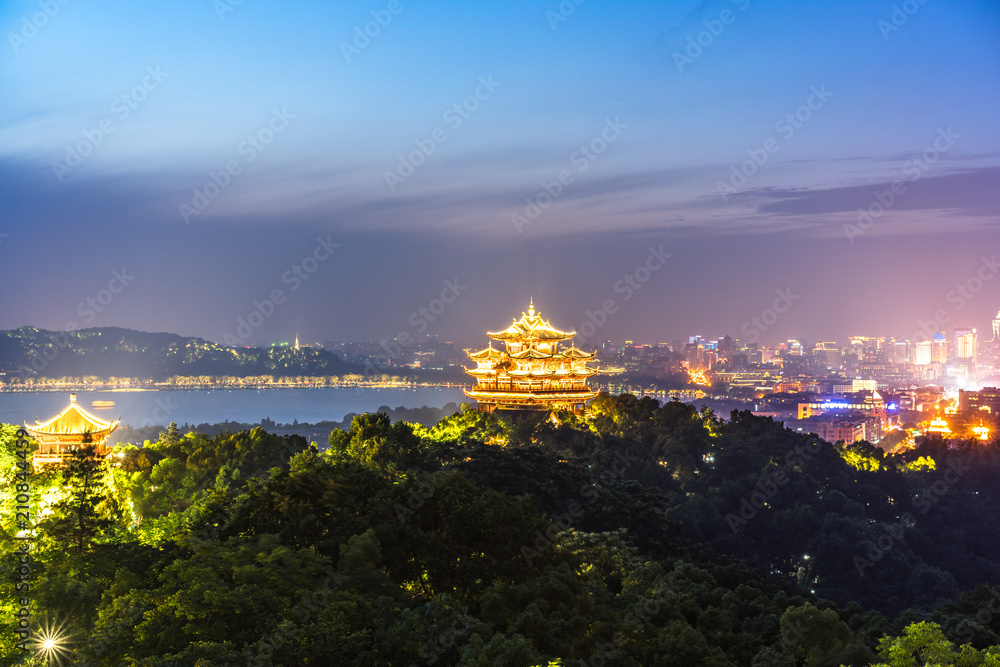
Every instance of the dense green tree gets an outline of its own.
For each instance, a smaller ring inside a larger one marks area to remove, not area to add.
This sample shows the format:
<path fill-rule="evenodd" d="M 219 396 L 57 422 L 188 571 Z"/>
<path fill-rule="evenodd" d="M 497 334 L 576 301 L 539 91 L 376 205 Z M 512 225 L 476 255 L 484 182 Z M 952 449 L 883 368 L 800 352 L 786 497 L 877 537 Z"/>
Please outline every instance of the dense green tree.
<path fill-rule="evenodd" d="M 979 667 L 995 667 L 1000 664 L 1000 647 L 992 647 L 984 651 L 980 651 L 967 644 L 957 648 L 947 639 L 937 623 L 921 622 L 909 625 L 901 637 L 885 637 L 879 643 L 878 656 L 881 661 L 873 667 Z"/>
<path fill-rule="evenodd" d="M 104 483 L 106 470 L 103 458 L 97 454 L 96 446 L 84 445 L 73 449 L 65 464 L 63 471 L 63 487 L 67 495 L 53 507 L 54 516 L 42 524 L 42 530 L 59 543 L 75 549 L 80 552 L 85 550 L 115 523 L 110 514 L 113 510 L 106 505 L 113 500 Z"/>

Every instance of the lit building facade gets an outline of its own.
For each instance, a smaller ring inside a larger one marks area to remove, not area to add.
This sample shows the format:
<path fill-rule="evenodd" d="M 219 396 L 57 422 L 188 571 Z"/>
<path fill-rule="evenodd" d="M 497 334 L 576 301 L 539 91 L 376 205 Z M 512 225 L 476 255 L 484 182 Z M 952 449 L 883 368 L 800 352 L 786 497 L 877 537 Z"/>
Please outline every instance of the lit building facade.
<path fill-rule="evenodd" d="M 532 302 L 520 320 L 515 320 L 509 328 L 499 332 L 486 332 L 492 340 L 487 348 L 474 352 L 466 351 L 470 360 L 476 363 L 476 368 L 466 368 L 467 373 L 476 379 L 476 387 L 465 391 L 467 396 L 477 401 L 479 409 L 484 411 L 505 410 L 532 410 L 543 411 L 557 409 L 579 412 L 583 410 L 586 402 L 597 395 L 597 391 L 587 386 L 587 379 L 596 373 L 596 369 L 587 367 L 596 355 L 571 346 L 560 351 L 559 344 L 574 337 L 576 332 L 564 332 L 554 328 L 536 312 Z M 503 348 L 493 348 L 492 341 L 502 342 Z"/>
<path fill-rule="evenodd" d="M 977 333 L 975 328 L 957 327 L 954 330 L 954 353 L 956 360 L 969 360 L 975 365 L 977 358 Z"/>
<path fill-rule="evenodd" d="M 1000 415 L 1000 389 L 993 387 L 986 387 L 978 391 L 971 391 L 959 390 L 959 395 L 958 410 L 961 412 L 972 411 L 984 411 L 994 415 Z"/>
<path fill-rule="evenodd" d="M 949 358 L 949 342 L 946 336 L 943 332 L 936 332 L 932 338 L 932 363 L 946 363 Z"/>
<path fill-rule="evenodd" d="M 885 401 L 879 392 L 871 391 L 856 395 L 853 400 L 839 399 L 829 399 L 810 402 L 799 403 L 797 407 L 797 418 L 801 420 L 832 412 L 859 412 L 867 415 L 884 416 L 886 412 Z"/>
<path fill-rule="evenodd" d="M 819 342 L 813 349 L 813 357 L 827 369 L 835 369 L 840 367 L 841 361 L 841 353 L 839 345 L 836 342 L 830 341 L 828 342 Z"/>
<path fill-rule="evenodd" d="M 838 415 L 831 414 L 812 417 L 785 425 L 798 432 L 811 433 L 824 440 L 833 443 L 840 441 L 850 444 L 863 440 L 876 444 L 883 436 L 882 420 L 877 417 L 858 414 Z"/>
<path fill-rule="evenodd" d="M 35 426 L 24 424 L 31 437 L 39 443 L 39 449 L 34 456 L 34 465 L 36 469 L 48 465 L 62 465 L 75 448 L 83 446 L 95 446 L 98 456 L 105 456 L 108 451 L 106 444 L 107 439 L 118 426 L 120 421 L 109 422 L 102 420 L 77 405 L 76 394 L 71 394 L 70 405 L 54 417 L 44 422 L 36 422 Z"/>

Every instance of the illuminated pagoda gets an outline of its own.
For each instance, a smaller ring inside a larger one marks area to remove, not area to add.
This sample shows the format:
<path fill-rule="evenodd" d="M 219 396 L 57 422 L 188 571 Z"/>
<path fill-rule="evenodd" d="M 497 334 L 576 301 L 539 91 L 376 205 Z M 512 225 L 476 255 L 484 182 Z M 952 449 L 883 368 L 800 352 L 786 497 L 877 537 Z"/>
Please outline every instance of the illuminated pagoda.
<path fill-rule="evenodd" d="M 475 352 L 466 351 L 470 359 L 476 363 L 476 368 L 466 368 L 467 373 L 477 379 L 477 387 L 465 391 L 467 396 L 477 401 L 479 409 L 483 411 L 506 410 L 559 410 L 582 411 L 586 401 L 595 397 L 597 392 L 587 386 L 586 380 L 598 371 L 586 366 L 596 356 L 572 346 L 560 351 L 559 342 L 575 337 L 575 332 L 563 332 L 554 328 L 537 314 L 532 301 L 520 320 L 515 320 L 506 330 L 486 333 L 492 339 L 488 348 Z M 504 348 L 493 348 L 492 340 L 503 342 Z"/>
<path fill-rule="evenodd" d="M 107 437 L 119 426 L 119 421 L 109 422 L 102 420 L 78 406 L 75 393 L 70 396 L 70 405 L 56 416 L 44 422 L 38 422 L 34 425 L 24 424 L 30 434 L 40 445 L 34 456 L 34 465 L 36 469 L 46 465 L 62 465 L 75 448 L 88 445 L 96 446 L 96 453 L 103 457 L 109 452 L 106 443 Z"/>

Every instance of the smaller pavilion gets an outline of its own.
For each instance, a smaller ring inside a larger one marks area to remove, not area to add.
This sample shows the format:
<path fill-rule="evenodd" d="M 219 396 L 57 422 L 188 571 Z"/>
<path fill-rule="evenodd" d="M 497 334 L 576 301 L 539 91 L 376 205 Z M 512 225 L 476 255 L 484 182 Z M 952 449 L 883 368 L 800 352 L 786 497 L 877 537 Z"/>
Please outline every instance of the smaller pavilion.
<path fill-rule="evenodd" d="M 109 435 L 118 427 L 120 420 L 109 422 L 96 417 L 78 405 L 75 392 L 70 397 L 70 404 L 56 416 L 44 422 L 36 421 L 35 425 L 24 424 L 29 433 L 39 444 L 39 450 L 35 453 L 33 461 L 36 469 L 47 465 L 62 466 L 74 448 L 89 445 L 95 446 L 98 456 L 104 457 L 108 452 L 106 442 Z"/>

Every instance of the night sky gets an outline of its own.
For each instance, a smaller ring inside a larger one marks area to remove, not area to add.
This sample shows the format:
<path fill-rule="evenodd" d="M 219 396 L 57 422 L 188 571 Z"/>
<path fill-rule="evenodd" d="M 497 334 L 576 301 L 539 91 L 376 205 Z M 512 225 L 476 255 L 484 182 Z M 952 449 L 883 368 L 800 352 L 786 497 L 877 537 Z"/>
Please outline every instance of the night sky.
<path fill-rule="evenodd" d="M 222 339 L 259 307 L 263 312 L 247 343 L 375 339 L 428 334 L 474 346 L 526 309 L 529 297 L 559 328 L 578 329 L 591 312 L 601 339 L 665 342 L 690 335 L 747 337 L 748 323 L 789 293 L 790 304 L 759 340 L 838 340 L 857 334 L 911 337 L 940 310 L 946 327 L 975 326 L 984 338 L 1000 303 L 1000 233 L 1000 9 L 994 1 L 688 2 L 517 1 L 492 4 L 403 0 L 278 3 L 255 0 L 136 2 L 21 0 L 0 4 L 0 328 L 114 326 Z"/>

